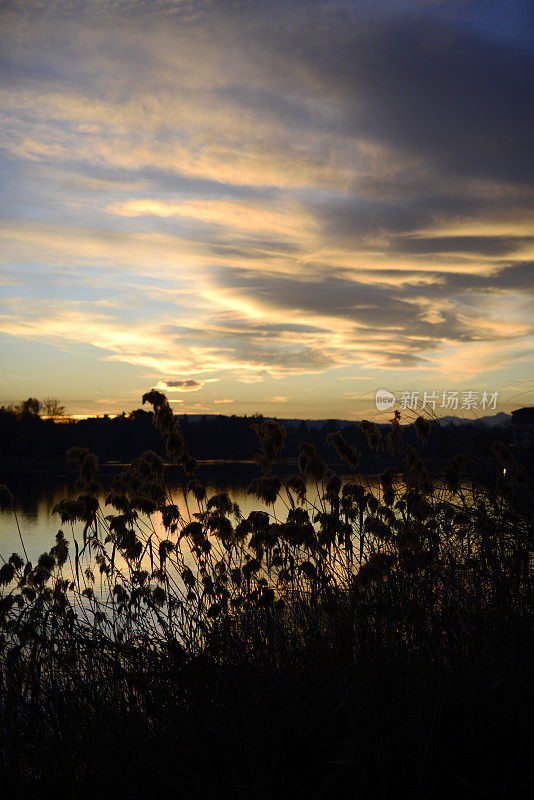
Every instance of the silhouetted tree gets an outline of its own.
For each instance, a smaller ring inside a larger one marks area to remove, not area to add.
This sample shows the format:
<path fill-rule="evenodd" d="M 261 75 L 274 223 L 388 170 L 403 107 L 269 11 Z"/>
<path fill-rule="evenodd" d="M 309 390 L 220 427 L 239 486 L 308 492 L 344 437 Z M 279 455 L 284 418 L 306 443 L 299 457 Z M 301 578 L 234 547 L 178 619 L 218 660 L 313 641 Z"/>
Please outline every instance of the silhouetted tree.
<path fill-rule="evenodd" d="M 52 397 L 48 397 L 42 402 L 41 407 L 47 417 L 52 418 L 61 417 L 65 416 L 66 412 L 65 406 L 56 398 Z"/>
<path fill-rule="evenodd" d="M 23 414 L 28 414 L 39 415 L 41 409 L 41 405 L 40 401 L 36 398 L 30 397 L 21 403 L 20 409 Z"/>

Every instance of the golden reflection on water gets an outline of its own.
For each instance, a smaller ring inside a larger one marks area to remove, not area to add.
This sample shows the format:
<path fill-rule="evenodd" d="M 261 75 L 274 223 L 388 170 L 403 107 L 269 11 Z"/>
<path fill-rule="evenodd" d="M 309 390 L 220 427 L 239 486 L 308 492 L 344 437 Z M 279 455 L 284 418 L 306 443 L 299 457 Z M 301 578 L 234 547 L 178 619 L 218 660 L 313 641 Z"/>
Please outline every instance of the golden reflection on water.
<path fill-rule="evenodd" d="M 51 549 L 57 533 L 61 528 L 72 545 L 72 533 L 81 536 L 83 526 L 79 524 L 73 528 L 70 524 L 62 525 L 59 515 L 52 513 L 54 508 L 62 499 L 79 495 L 73 488 L 73 479 L 59 477 L 53 480 L 45 480 L 39 475 L 18 476 L 15 482 L 2 478 L 10 487 L 15 495 L 18 517 L 29 558 L 34 560 L 42 553 Z M 262 501 L 247 492 L 249 480 L 235 482 L 230 475 L 219 479 L 205 481 L 208 497 L 223 491 L 228 493 L 231 500 L 239 505 L 242 515 L 246 518 L 250 512 L 264 508 Z M 21 547 L 16 522 L 12 513 L 0 514 L 0 554 L 6 558 L 13 552 L 21 552 Z M 178 507 L 183 520 L 187 523 L 194 520 L 193 514 L 199 511 L 196 501 L 189 492 L 185 502 L 183 486 L 176 482 L 169 482 L 173 501 Z M 287 497 L 282 490 L 281 497 L 268 510 L 273 516 L 273 522 L 286 520 L 289 504 Z M 251 466 L 250 480 L 257 472 L 253 462 L 205 462 L 212 464 L 233 466 L 237 463 Z M 118 513 L 110 506 L 105 506 L 106 489 L 98 495 L 104 515 Z M 159 514 L 155 514 L 153 521 L 157 535 L 167 539 Z M 308 484 L 308 500 L 317 502 L 317 489 L 315 484 Z"/>

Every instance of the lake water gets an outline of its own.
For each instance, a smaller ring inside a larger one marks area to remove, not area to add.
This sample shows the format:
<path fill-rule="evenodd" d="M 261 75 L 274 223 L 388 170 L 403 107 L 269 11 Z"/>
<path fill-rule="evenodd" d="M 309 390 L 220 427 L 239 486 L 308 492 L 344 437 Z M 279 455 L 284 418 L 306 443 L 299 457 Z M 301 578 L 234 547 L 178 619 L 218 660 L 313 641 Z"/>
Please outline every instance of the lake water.
<path fill-rule="evenodd" d="M 70 525 L 62 526 L 59 515 L 51 513 L 60 500 L 78 495 L 74 488 L 76 472 L 64 470 L 54 473 L 0 474 L 0 483 L 5 483 L 15 495 L 17 513 L 28 557 L 33 561 L 54 544 L 57 531 L 62 527 L 67 535 Z M 256 497 L 247 493 L 247 488 L 253 478 L 259 475 L 259 468 L 252 462 L 235 462 L 213 461 L 200 463 L 197 477 L 206 485 L 208 497 L 222 491 L 227 491 L 231 499 L 239 505 L 244 517 L 254 510 L 265 510 L 264 504 Z M 0 515 L 0 555 L 6 558 L 14 551 L 23 554 L 14 514 L 7 512 Z M 184 517 L 188 519 L 188 511 L 184 499 L 183 488 L 177 479 L 173 480 L 171 471 L 168 482 L 174 501 Z M 100 498 L 103 502 L 114 473 L 120 470 L 121 464 L 102 466 L 100 476 L 105 489 Z M 288 507 L 283 497 L 269 510 L 280 520 L 286 520 Z M 317 497 L 316 485 L 308 485 L 308 499 L 313 500 Z M 190 512 L 196 511 L 196 504 L 188 493 Z M 118 513 L 109 506 L 107 513 Z M 294 474 L 297 470 L 291 467 L 288 474 Z"/>

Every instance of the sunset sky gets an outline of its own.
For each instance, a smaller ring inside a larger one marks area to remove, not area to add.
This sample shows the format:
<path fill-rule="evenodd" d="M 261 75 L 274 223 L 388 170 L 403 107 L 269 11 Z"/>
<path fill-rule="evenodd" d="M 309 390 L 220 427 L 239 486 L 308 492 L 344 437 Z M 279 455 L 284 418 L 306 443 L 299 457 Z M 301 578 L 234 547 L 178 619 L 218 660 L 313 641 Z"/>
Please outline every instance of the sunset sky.
<path fill-rule="evenodd" d="M 498 412 L 534 403 L 534 16 L 531 2 L 358 0 L 352 2 L 201 0 L 6 1 L 0 5 L 1 95 L 1 203 L 0 404 L 49 395 L 60 397 L 72 414 L 115 412 L 139 407 L 141 395 L 154 385 L 166 390 L 177 413 L 255 413 L 288 417 L 374 417 L 374 391 L 499 391 Z"/>

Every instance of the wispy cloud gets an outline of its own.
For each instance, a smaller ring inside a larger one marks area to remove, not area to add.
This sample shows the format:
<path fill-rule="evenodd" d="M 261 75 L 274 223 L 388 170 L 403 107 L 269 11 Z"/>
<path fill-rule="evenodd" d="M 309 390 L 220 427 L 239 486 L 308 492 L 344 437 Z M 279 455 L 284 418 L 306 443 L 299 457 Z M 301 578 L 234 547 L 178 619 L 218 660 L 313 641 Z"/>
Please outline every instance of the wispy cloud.
<path fill-rule="evenodd" d="M 184 380 L 176 380 L 160 381 L 156 384 L 155 388 L 162 391 L 171 392 L 179 391 L 181 392 L 196 391 L 202 389 L 203 383 L 193 379 L 186 379 Z"/>

